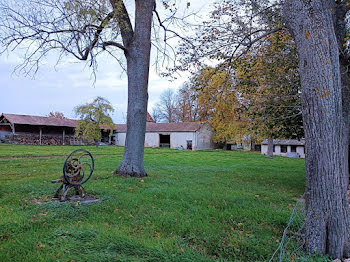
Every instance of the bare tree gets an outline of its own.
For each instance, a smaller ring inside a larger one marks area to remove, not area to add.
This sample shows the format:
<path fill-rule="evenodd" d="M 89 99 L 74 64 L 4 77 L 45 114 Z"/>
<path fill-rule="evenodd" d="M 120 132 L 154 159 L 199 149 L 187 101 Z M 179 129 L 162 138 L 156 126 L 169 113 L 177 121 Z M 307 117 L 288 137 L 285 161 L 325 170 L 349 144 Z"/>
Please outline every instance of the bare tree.
<path fill-rule="evenodd" d="M 89 0 L 30 0 L 26 1 L 0 0 L 0 41 L 5 50 L 12 51 L 16 49 L 24 50 L 23 63 L 16 69 L 25 74 L 35 74 L 44 58 L 50 53 L 56 51 L 58 62 L 69 55 L 81 61 L 87 61 L 94 70 L 98 67 L 97 58 L 102 53 L 108 54 L 121 63 L 126 60 L 126 70 L 128 78 L 128 95 L 127 134 L 123 159 L 116 171 L 119 175 L 143 177 L 147 175 L 143 165 L 144 145 L 148 96 L 148 82 L 150 59 L 152 18 L 155 13 L 154 27 L 159 27 L 155 32 L 153 45 L 157 52 L 157 57 L 161 55 L 166 56 L 166 51 L 160 49 L 161 43 L 168 47 L 167 39 L 180 36 L 170 29 L 173 20 L 178 18 L 174 15 L 162 20 L 157 12 L 155 0 L 135 0 L 134 22 L 132 21 L 123 0 L 103 0 L 99 1 Z M 174 14 L 177 8 L 166 8 Z M 164 32 L 164 37 L 160 39 L 160 35 L 155 33 Z M 116 51 L 122 51 L 122 55 Z"/>
<path fill-rule="evenodd" d="M 158 102 L 152 112 L 156 114 L 156 118 L 158 118 L 158 121 L 170 123 L 172 122 L 176 122 L 176 116 L 175 112 L 176 108 L 176 95 L 174 91 L 170 89 L 167 89 L 161 93 L 159 104 Z"/>
<path fill-rule="evenodd" d="M 161 112 L 160 112 L 158 107 L 154 107 L 152 110 L 152 116 L 153 120 L 157 123 L 161 121 L 162 117 L 161 119 Z"/>
<path fill-rule="evenodd" d="M 177 94 L 176 109 L 175 111 L 178 121 L 183 122 L 192 122 L 199 121 L 200 119 L 198 100 L 198 92 L 194 89 L 196 88 L 191 88 L 191 83 L 189 82 L 187 83 L 186 83 L 179 89 Z"/>
<path fill-rule="evenodd" d="M 66 116 L 65 118 L 64 113 L 56 111 L 51 111 L 48 115 L 48 117 L 62 119 L 66 119 Z"/>

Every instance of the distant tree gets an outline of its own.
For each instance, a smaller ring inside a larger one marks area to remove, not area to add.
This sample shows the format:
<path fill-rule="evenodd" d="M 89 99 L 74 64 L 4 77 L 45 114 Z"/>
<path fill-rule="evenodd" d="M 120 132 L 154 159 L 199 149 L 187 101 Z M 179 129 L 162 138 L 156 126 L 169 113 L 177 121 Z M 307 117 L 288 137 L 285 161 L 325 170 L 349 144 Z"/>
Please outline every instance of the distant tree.
<path fill-rule="evenodd" d="M 110 130 L 110 135 L 112 135 L 114 130 L 115 126 L 112 119 L 110 115 L 114 110 L 112 106 L 109 101 L 102 97 L 98 97 L 93 100 L 93 102 L 78 106 L 74 110 L 76 115 L 80 118 L 77 123 L 75 136 L 80 137 L 84 139 L 93 139 L 98 146 L 98 143 L 101 139 L 101 129 L 102 125 L 105 130 Z"/>
<path fill-rule="evenodd" d="M 189 83 L 186 83 L 178 90 L 176 98 L 175 111 L 176 117 L 179 122 L 192 122 L 199 121 L 200 119 L 198 101 L 198 93 L 195 89 L 190 87 Z"/>
<path fill-rule="evenodd" d="M 301 104 L 300 80 L 297 68 L 298 66 L 298 61 L 293 40 L 286 30 L 281 30 L 267 36 L 264 43 L 258 48 L 244 55 L 238 60 L 236 70 L 236 91 L 239 92 L 246 109 L 247 118 L 251 128 L 259 138 L 268 138 L 268 157 L 273 157 L 273 138 L 286 138 L 299 139 L 304 137 Z"/>
<path fill-rule="evenodd" d="M 159 120 L 157 121 L 165 122 L 169 123 L 178 121 L 177 120 L 175 111 L 176 107 L 176 95 L 174 91 L 169 88 L 161 93 L 160 97 L 160 101 L 158 102 L 153 110 L 153 115 Z"/>
<path fill-rule="evenodd" d="M 208 122 L 214 130 L 213 140 L 216 142 L 221 142 L 225 143 L 232 142 L 240 142 L 249 136 L 249 132 L 247 126 L 247 121 L 242 112 L 243 108 L 239 98 L 239 94 L 235 91 L 234 80 L 232 73 L 228 69 L 208 67 L 201 70 L 195 77 L 191 79 L 191 88 L 196 90 L 197 94 L 198 118 L 202 121 Z"/>
<path fill-rule="evenodd" d="M 63 113 L 59 112 L 55 112 L 53 111 L 49 113 L 48 116 L 49 117 L 61 119 L 66 119 L 66 118 Z"/>
<path fill-rule="evenodd" d="M 160 122 L 162 118 L 161 116 L 161 112 L 160 112 L 158 107 L 154 107 L 152 110 L 152 111 L 151 115 L 153 119 L 156 123 Z"/>

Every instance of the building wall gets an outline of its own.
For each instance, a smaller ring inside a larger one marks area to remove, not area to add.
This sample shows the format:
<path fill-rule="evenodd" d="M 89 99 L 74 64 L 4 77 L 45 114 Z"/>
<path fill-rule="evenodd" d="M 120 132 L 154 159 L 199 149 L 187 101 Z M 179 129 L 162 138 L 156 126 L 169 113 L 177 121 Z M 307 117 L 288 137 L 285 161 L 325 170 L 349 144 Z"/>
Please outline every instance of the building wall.
<path fill-rule="evenodd" d="M 196 145 L 195 150 L 199 150 L 215 148 L 212 140 L 212 135 L 213 135 L 212 131 L 210 127 L 206 125 L 204 125 L 199 131 L 195 133 L 196 137 Z"/>
<path fill-rule="evenodd" d="M 159 147 L 159 141 L 160 143 L 159 134 L 157 133 L 146 133 L 145 136 L 145 147 Z"/>
<path fill-rule="evenodd" d="M 120 133 L 118 132 L 114 134 L 114 140 L 116 145 L 119 146 L 125 146 L 126 134 L 127 133 Z"/>
<path fill-rule="evenodd" d="M 145 147 L 159 147 L 159 135 L 170 135 L 170 145 L 172 149 L 176 149 L 182 146 L 185 150 L 187 147 L 187 141 L 190 140 L 192 141 L 192 146 L 193 150 L 206 149 L 212 148 L 211 135 L 211 131 L 206 128 L 197 133 L 198 132 L 147 132 L 145 138 Z M 119 146 L 124 146 L 126 138 L 126 133 L 116 133 L 114 137 L 115 144 Z"/>
<path fill-rule="evenodd" d="M 305 158 L 305 150 L 304 146 L 297 146 L 296 150 L 298 154 L 299 154 L 301 158 Z"/>
<path fill-rule="evenodd" d="M 145 147 L 159 147 L 159 133 L 153 133 L 147 132 L 145 135 Z M 115 132 L 114 138 L 115 144 L 118 146 L 125 146 L 126 137 L 126 133 L 121 133 L 117 132 L 116 134 Z"/>
<path fill-rule="evenodd" d="M 281 146 L 279 145 L 274 145 L 274 155 L 283 155 L 286 153 L 281 153 Z"/>
<path fill-rule="evenodd" d="M 266 145 L 261 145 L 261 154 L 266 155 L 267 155 L 268 150 L 268 146 Z"/>
<path fill-rule="evenodd" d="M 279 145 L 274 145 L 275 147 L 275 153 L 274 151 L 273 155 L 284 156 L 288 156 L 288 153 L 291 153 L 291 147 L 289 144 L 287 147 L 287 153 L 282 153 L 281 150 L 281 146 Z M 297 152 L 300 158 L 305 158 L 304 146 L 297 146 L 296 149 L 296 154 Z M 262 145 L 261 148 L 261 154 L 262 154 L 266 155 L 268 150 L 268 146 L 266 145 Z"/>
<path fill-rule="evenodd" d="M 196 150 L 197 144 L 196 146 L 195 136 L 195 132 L 173 132 L 175 133 L 170 133 L 170 140 L 171 148 L 175 149 L 181 147 L 181 146 L 185 149 L 187 149 L 187 141 L 190 140 L 192 141 L 192 149 L 195 150 Z"/>

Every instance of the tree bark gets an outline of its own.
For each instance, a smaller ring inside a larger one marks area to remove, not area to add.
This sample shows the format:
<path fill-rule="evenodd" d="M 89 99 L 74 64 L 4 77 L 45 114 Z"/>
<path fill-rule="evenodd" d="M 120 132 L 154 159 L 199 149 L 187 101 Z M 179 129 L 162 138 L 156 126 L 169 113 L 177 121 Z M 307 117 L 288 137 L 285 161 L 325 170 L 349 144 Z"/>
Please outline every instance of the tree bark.
<path fill-rule="evenodd" d="M 295 40 L 299 57 L 299 69 L 301 78 L 303 117 L 306 145 L 306 187 L 305 191 L 306 207 L 306 248 L 309 253 L 328 254 L 334 258 L 341 258 L 348 255 L 349 231 L 349 210 L 347 193 L 348 177 L 346 166 L 347 151 L 343 145 L 347 143 L 345 122 L 343 117 L 342 98 L 342 86 L 338 46 L 333 17 L 335 8 L 335 1 L 319 0 L 308 1 L 300 0 L 286 0 L 283 7 L 283 13 L 285 21 Z"/>
<path fill-rule="evenodd" d="M 273 138 L 271 137 L 268 138 L 268 143 L 267 156 L 268 158 L 272 158 L 273 156 L 273 145 L 274 147 L 273 142 Z"/>
<path fill-rule="evenodd" d="M 142 177 L 147 176 L 143 163 L 144 153 L 144 148 L 147 114 L 148 92 L 148 85 L 151 43 L 151 31 L 152 15 L 154 4 L 154 0 L 135 0 L 135 28 L 132 41 L 126 47 L 127 49 L 125 53 L 127 61 L 128 89 L 127 128 L 125 147 L 123 158 L 118 168 L 115 172 L 120 175 L 127 177 Z"/>

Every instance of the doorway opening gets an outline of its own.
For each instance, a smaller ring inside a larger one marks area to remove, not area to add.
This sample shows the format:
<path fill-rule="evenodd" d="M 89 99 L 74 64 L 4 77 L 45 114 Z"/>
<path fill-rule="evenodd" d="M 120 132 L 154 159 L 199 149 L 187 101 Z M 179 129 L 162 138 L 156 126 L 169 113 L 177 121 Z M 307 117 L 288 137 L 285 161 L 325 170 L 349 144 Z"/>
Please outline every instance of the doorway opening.
<path fill-rule="evenodd" d="M 162 148 L 170 148 L 170 135 L 161 135 L 160 133 L 159 138 L 159 142 L 160 140 L 159 146 Z"/>
<path fill-rule="evenodd" d="M 192 150 L 192 140 L 187 140 L 187 150 Z"/>

